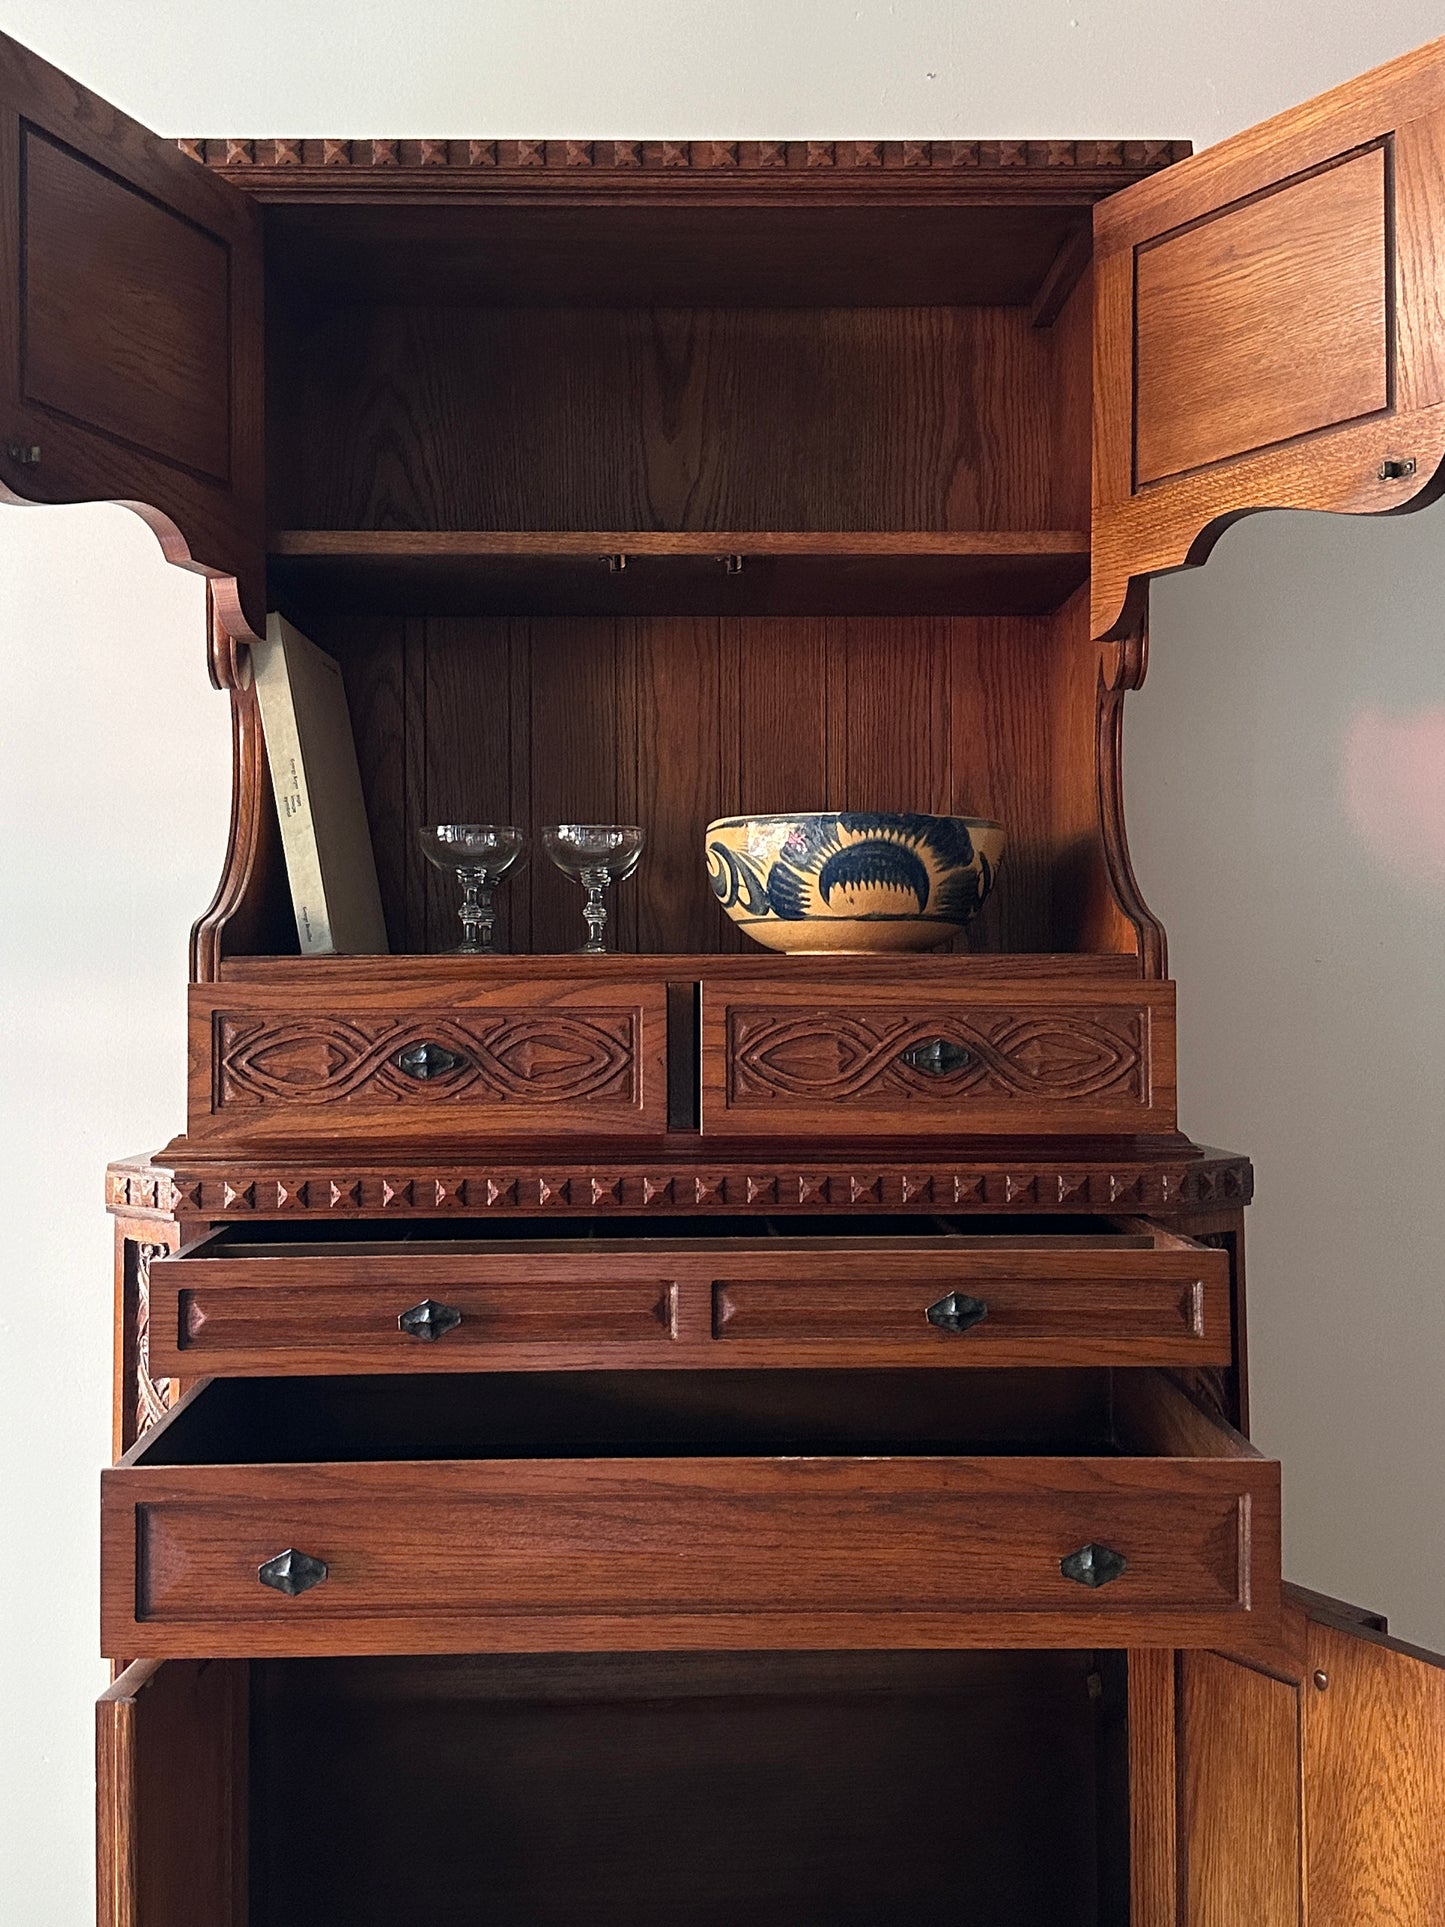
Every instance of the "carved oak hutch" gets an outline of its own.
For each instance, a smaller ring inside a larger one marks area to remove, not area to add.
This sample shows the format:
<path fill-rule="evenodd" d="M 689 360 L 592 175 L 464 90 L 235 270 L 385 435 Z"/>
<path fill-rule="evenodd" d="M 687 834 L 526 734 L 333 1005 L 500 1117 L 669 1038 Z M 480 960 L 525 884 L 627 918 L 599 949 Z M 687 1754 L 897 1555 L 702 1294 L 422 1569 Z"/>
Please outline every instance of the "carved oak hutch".
<path fill-rule="evenodd" d="M 1241 1224 L 1251 1168 L 1179 1134 L 1166 943 L 1131 874 L 1120 804 L 1121 705 L 1143 677 L 1149 577 L 1201 559 L 1231 517 L 1267 505 L 1379 513 L 1425 501 L 1445 456 L 1445 42 L 1198 156 L 1167 141 L 158 140 L 10 42 L 0 59 L 0 484 L 23 501 L 124 500 L 211 586 L 210 665 L 234 717 L 234 816 L 224 876 L 191 953 L 189 1118 L 164 1152 L 115 1165 L 118 1465 L 103 1475 L 103 1642 L 122 1670 L 99 1710 L 100 1894 L 105 1927 L 733 1922 L 1436 1927 L 1445 1916 L 1445 1673 L 1364 1614 L 1281 1587 L 1278 1470 L 1247 1441 Z M 714 815 L 826 807 L 978 811 L 1010 830 L 1003 880 L 965 945 L 906 960 L 776 958 L 746 946 L 706 890 L 700 831 Z M 346 680 L 393 955 L 298 957 L 246 647 L 273 606 L 337 656 Z M 650 853 L 617 902 L 621 955 L 578 959 L 570 885 L 538 866 L 507 892 L 508 956 L 447 957 L 452 909 L 414 847 L 424 819 L 641 821 Z"/>

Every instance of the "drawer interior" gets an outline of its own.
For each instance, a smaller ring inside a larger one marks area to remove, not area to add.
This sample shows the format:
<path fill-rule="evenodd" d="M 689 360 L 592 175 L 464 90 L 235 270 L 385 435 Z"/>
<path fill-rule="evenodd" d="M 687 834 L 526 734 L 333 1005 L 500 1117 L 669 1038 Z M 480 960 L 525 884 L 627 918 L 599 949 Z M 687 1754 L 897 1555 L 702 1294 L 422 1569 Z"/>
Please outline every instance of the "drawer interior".
<path fill-rule="evenodd" d="M 201 1384 L 128 1458 L 134 1466 L 244 1465 L 529 1458 L 1008 1455 L 1247 1456 L 1252 1449 L 1226 1426 L 1202 1414 L 1176 1386 L 1155 1371 L 998 1370 L 961 1379 L 949 1370 L 501 1373 L 218 1379 Z"/>
<path fill-rule="evenodd" d="M 251 1927 L 290 1927 L 301 1895 L 312 1927 L 357 1927 L 423 1920 L 436 1927 L 674 1927 L 798 1927 L 953 1927 L 963 1919 L 1035 1927 L 1098 1927 L 1125 1920 L 1124 1668 L 1120 1654 L 979 1651 L 975 1653 L 566 1655 L 265 1662 L 251 1668 Z"/>
<path fill-rule="evenodd" d="M 341 1224 L 276 1221 L 221 1227 L 187 1252 L 185 1260 L 382 1255 L 411 1248 L 458 1255 L 521 1250 L 575 1251 L 593 1243 L 614 1247 L 635 1245 L 654 1251 L 738 1242 L 750 1246 L 782 1240 L 827 1248 L 903 1240 L 912 1248 L 1008 1250 L 1140 1250 L 1181 1241 L 1145 1221 L 1080 1214 L 940 1215 L 928 1213 L 851 1215 L 797 1214 L 784 1217 L 737 1214 L 722 1216 L 642 1217 L 624 1214 L 497 1220 L 355 1220 Z"/>

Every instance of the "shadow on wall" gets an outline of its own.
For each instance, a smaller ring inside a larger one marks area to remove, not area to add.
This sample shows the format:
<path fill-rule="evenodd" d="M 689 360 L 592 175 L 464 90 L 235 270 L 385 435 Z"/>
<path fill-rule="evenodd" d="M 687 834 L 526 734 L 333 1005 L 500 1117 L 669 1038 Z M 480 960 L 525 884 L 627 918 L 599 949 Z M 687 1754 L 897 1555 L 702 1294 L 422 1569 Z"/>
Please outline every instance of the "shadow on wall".
<path fill-rule="evenodd" d="M 1445 1641 L 1445 1150 L 1445 506 L 1396 520 L 1274 514 L 1247 519 L 1224 537 L 1207 569 L 1165 580 L 1154 593 L 1151 676 L 1130 712 L 1127 754 L 1131 840 L 1144 891 L 1170 932 L 1172 970 L 1180 981 L 1182 1124 L 1197 1137 L 1253 1155 L 1259 1198 L 1248 1219 L 1252 1434 L 1285 1462 L 1286 1567 L 1292 1579 L 1388 1612 L 1396 1633 L 1439 1648 Z"/>

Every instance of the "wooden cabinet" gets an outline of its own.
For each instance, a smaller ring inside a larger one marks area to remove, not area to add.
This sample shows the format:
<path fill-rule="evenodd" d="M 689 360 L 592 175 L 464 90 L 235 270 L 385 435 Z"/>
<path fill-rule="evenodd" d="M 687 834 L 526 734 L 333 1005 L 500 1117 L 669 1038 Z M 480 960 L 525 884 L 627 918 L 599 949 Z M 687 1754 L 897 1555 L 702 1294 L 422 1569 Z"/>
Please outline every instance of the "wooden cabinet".
<path fill-rule="evenodd" d="M 1148 580 L 1202 556 L 1230 518 L 1269 505 L 1385 512 L 1433 498 L 1445 449 L 1445 324 L 1440 315 L 1445 42 L 1194 158 L 1176 141 L 265 139 L 160 142 L 8 42 L 0 50 L 0 487 L 19 500 L 129 502 L 212 587 L 209 663 L 233 713 L 236 796 L 223 877 L 193 940 L 188 1129 L 156 1156 L 115 1166 L 118 1464 L 103 1476 L 103 1644 L 129 1667 L 100 1709 L 101 1919 L 110 1927 L 383 1921 L 952 1923 L 960 1911 L 1024 1927 L 1434 1927 L 1441 1912 L 1441 1672 L 1367 1620 L 1281 1591 L 1280 1469 L 1248 1443 L 1243 1244 L 1250 1166 L 1180 1133 L 1166 937 L 1133 876 L 1123 818 L 1122 706 L 1145 672 Z M 724 918 L 705 881 L 703 829 L 715 817 L 818 809 L 983 815 L 1008 831 L 1000 882 L 970 930 L 926 957 L 770 957 Z M 347 692 L 391 955 L 299 957 L 247 650 L 274 607 L 336 657 Z M 450 956 L 454 905 L 416 853 L 420 822 L 638 821 L 648 853 L 616 898 L 617 955 L 583 958 L 576 886 L 540 862 L 506 886 L 503 956 Z"/>
<path fill-rule="evenodd" d="M 381 1923 L 425 1903 L 432 1918 L 561 1923 L 577 1918 L 660 1927 L 682 1913 L 717 1927 L 745 1912 L 778 1927 L 810 1908 L 821 1918 L 956 1920 L 961 1891 L 994 1919 L 1091 1927 L 1106 1920 L 1188 1927 L 1411 1927 L 1436 1920 L 1445 1901 L 1438 1818 L 1445 1795 L 1445 1667 L 1390 1640 L 1377 1620 L 1294 1594 L 1275 1653 L 1257 1664 L 1220 1652 L 908 1652 L 471 1655 L 461 1658 L 138 1662 L 121 1675 L 99 1706 L 101 1921 L 159 1927 L 285 1919 L 303 1893 L 347 1923 Z"/>

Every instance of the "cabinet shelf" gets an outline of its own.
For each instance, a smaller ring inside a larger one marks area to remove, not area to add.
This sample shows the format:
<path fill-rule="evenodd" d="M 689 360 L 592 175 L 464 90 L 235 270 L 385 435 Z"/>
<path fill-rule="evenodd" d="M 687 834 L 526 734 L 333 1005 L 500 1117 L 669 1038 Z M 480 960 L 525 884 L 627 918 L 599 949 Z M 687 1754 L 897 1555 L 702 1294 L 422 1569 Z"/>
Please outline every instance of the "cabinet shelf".
<path fill-rule="evenodd" d="M 281 529 L 269 538 L 272 594 L 308 604 L 322 598 L 330 608 L 418 614 L 618 615 L 904 615 L 1041 614 L 1056 608 L 1088 578 L 1090 544 L 1087 531 L 397 531 Z"/>

